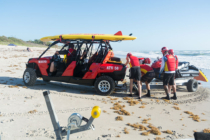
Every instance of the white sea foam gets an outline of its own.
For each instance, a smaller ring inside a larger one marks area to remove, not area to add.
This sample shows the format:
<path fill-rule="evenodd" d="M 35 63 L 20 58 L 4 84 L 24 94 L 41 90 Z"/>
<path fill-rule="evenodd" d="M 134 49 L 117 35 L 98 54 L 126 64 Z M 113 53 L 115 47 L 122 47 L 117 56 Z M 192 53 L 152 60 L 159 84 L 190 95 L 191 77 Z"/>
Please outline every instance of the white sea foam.
<path fill-rule="evenodd" d="M 210 69 L 210 51 L 208 50 L 206 51 L 175 51 L 175 53 L 178 57 L 179 61 L 183 61 L 190 62 L 190 64 L 195 66 L 199 68 L 200 69 Z M 161 52 L 155 51 L 144 51 L 140 52 L 130 52 L 135 56 L 140 57 L 151 58 L 153 62 L 157 57 L 162 57 L 162 56 Z M 117 57 L 124 58 L 127 56 L 125 55 L 129 52 L 118 51 L 115 51 L 115 54 Z"/>

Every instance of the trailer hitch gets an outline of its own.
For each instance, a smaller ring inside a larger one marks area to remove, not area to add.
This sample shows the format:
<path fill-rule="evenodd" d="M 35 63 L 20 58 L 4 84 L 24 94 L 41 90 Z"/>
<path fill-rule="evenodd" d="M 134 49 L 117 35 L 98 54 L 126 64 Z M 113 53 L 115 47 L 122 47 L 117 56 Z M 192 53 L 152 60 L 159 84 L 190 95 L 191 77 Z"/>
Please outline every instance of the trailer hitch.
<path fill-rule="evenodd" d="M 100 107 L 97 106 L 93 107 L 91 114 L 91 117 L 88 119 L 84 117 L 78 113 L 74 113 L 68 118 L 68 122 L 67 127 L 60 127 L 60 125 L 56 114 L 52 103 L 50 97 L 50 92 L 48 91 L 43 92 L 43 93 L 48 110 L 50 115 L 51 121 L 53 125 L 56 137 L 56 140 L 62 140 L 63 135 L 64 136 L 67 136 L 67 140 L 71 139 L 70 138 L 70 134 L 76 133 L 92 129 L 93 130 L 95 130 L 95 128 L 93 124 L 92 124 L 95 118 L 98 118 L 100 115 L 101 111 Z M 86 124 L 81 126 L 82 121 L 85 121 L 86 123 Z"/>

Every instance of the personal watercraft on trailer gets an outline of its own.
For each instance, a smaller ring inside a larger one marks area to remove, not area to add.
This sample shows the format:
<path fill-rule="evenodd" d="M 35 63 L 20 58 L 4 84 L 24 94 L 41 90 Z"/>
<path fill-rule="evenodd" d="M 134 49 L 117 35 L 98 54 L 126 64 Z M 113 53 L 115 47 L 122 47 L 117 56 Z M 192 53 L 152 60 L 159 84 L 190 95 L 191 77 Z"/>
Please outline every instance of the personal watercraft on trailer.
<path fill-rule="evenodd" d="M 175 77 L 175 81 L 176 85 L 181 86 L 186 86 L 189 93 L 190 92 L 194 92 L 197 90 L 198 86 L 198 81 L 208 82 L 208 80 L 206 76 L 205 76 L 203 72 L 193 65 L 189 65 L 191 64 L 188 62 L 179 62 L 178 67 L 178 68 L 176 71 Z M 155 73 L 155 77 L 150 83 L 150 85 L 161 86 L 164 84 L 162 83 L 163 77 L 163 73 L 159 78 L 159 73 L 162 61 L 162 58 L 158 59 L 153 62 L 151 66 L 153 69 Z M 140 63 L 143 64 L 150 64 L 151 60 L 148 58 L 139 58 Z M 136 84 L 134 82 L 134 90 L 138 90 L 138 88 Z"/>
<path fill-rule="evenodd" d="M 176 71 L 175 75 L 175 79 L 176 85 L 182 85 L 187 86 L 187 90 L 190 92 L 195 92 L 197 90 L 198 84 L 197 80 L 200 81 L 208 82 L 208 81 L 207 77 L 203 74 L 203 72 L 193 65 L 189 65 L 191 64 L 188 62 L 179 62 L 178 65 L 178 69 Z M 157 81 L 161 81 L 163 80 L 163 76 L 162 74 L 160 78 L 159 75 L 159 71 L 161 66 L 162 58 L 158 59 L 152 63 L 151 67 L 154 69 L 155 73 L 155 80 Z"/>

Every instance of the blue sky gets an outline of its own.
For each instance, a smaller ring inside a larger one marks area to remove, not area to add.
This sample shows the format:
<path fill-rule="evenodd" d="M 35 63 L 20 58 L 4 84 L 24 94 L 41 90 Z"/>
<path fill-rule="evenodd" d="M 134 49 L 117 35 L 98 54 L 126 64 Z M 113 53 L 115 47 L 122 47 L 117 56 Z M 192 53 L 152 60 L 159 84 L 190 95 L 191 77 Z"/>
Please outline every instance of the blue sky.
<path fill-rule="evenodd" d="M 126 41 L 119 43 L 112 43 L 113 48 L 116 50 L 130 51 L 153 50 L 160 50 L 161 46 L 166 46 L 175 50 L 210 50 L 210 0 L 128 0 L 73 0 L 63 0 L 58 1 L 52 0 L 48 1 L 44 0 L 0 0 L 0 35 L 11 36 L 26 40 L 32 40 L 42 38 L 42 37 L 60 34 L 79 33 L 94 33 L 113 34 L 120 30 L 126 35 L 131 33 L 138 38 L 133 41 Z"/>

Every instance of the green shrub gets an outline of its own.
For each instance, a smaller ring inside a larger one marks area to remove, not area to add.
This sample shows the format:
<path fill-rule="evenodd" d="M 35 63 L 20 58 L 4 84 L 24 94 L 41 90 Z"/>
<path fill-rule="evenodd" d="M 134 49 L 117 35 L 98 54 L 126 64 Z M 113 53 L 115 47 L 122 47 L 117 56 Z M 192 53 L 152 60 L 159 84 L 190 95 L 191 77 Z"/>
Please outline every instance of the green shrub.
<path fill-rule="evenodd" d="M 33 40 L 35 41 L 28 40 L 30 41 L 24 41 L 20 39 L 13 37 L 0 36 L 0 44 L 5 45 L 9 44 L 13 44 L 21 46 L 36 47 L 46 47 L 50 45 L 52 43 L 50 42 L 44 42 L 38 39 Z"/>

